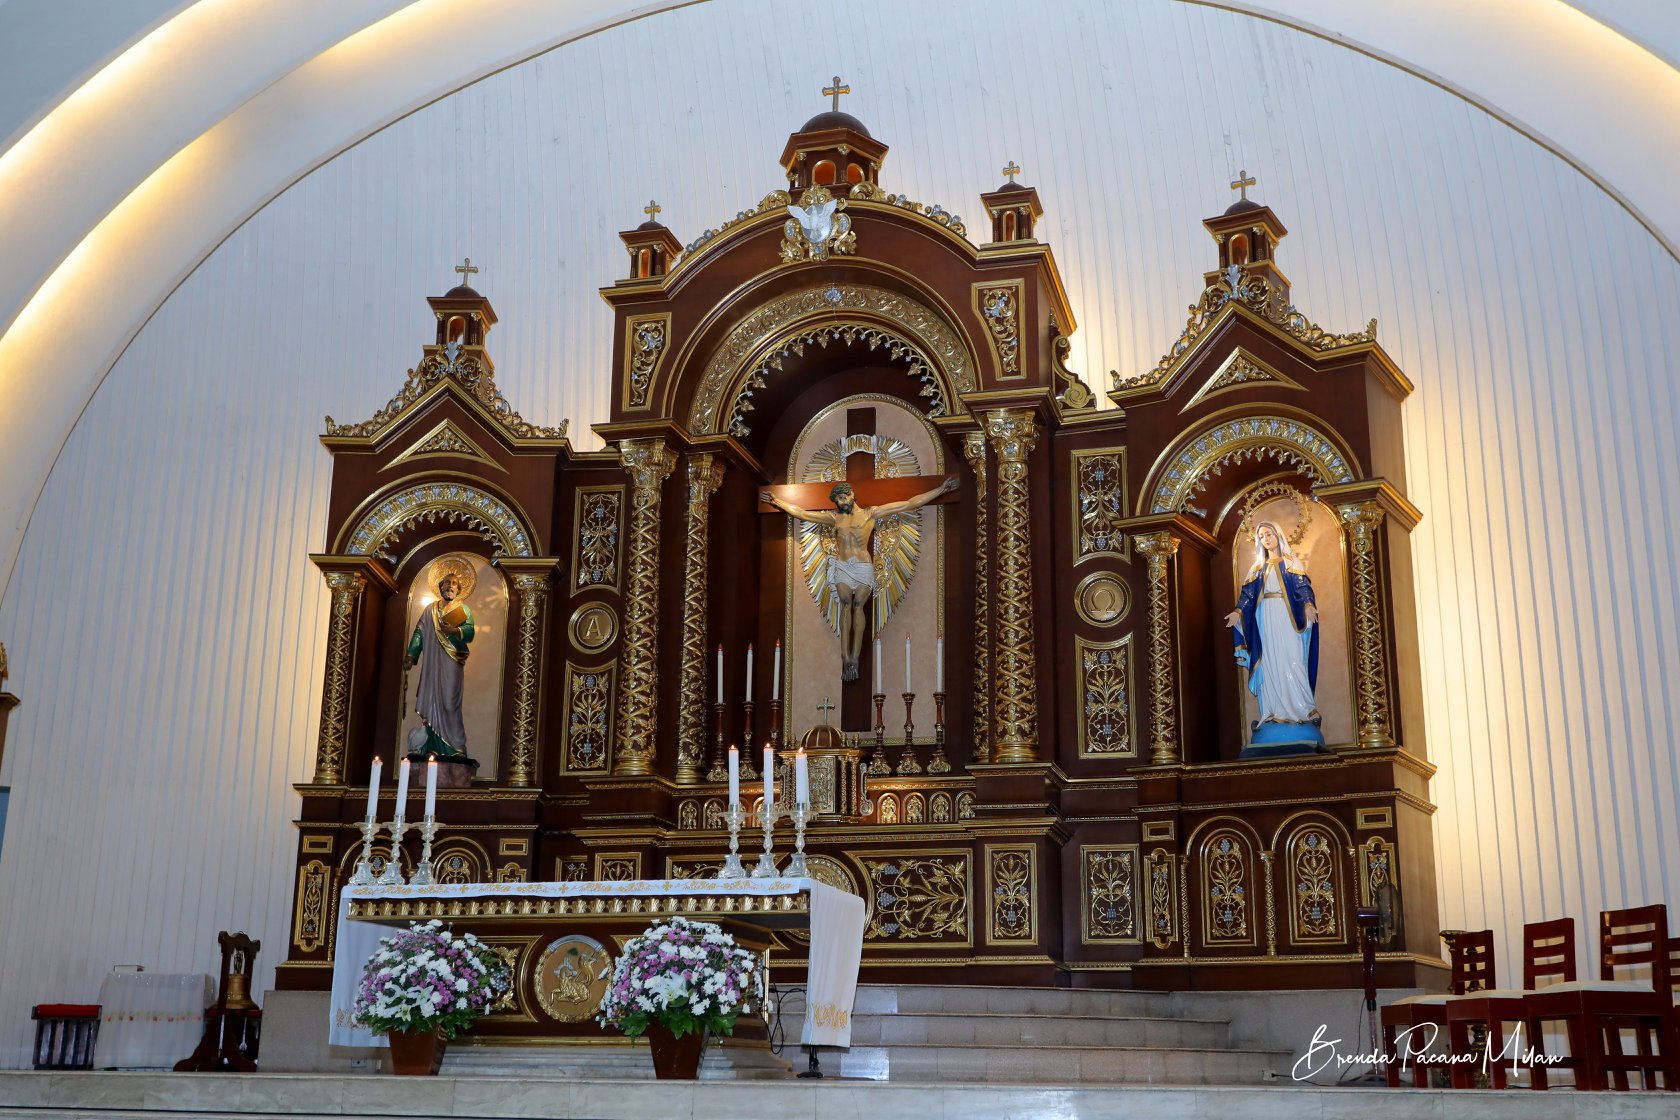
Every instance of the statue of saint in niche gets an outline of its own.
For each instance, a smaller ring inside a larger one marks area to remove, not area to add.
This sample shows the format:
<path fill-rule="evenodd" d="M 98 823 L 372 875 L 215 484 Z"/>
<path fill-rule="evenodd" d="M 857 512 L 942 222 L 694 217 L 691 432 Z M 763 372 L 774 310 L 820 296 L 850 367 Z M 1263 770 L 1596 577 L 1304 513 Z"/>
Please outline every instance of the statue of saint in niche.
<path fill-rule="evenodd" d="M 467 739 L 462 708 L 465 668 L 474 634 L 474 615 L 465 600 L 471 592 L 475 576 L 471 565 L 451 556 L 435 565 L 432 574 L 437 598 L 422 613 L 406 649 L 405 670 L 418 665 L 420 670 L 416 707 L 424 726 L 411 733 L 408 741 L 410 758 L 434 754 L 443 759 L 467 759 Z"/>
<path fill-rule="evenodd" d="M 1243 581 L 1236 607 L 1224 620 L 1233 631 L 1236 661 L 1248 669 L 1248 688 L 1258 701 L 1259 720 L 1252 725 L 1250 750 L 1259 753 L 1297 753 L 1318 748 L 1324 743 L 1315 695 L 1319 647 L 1319 615 L 1312 585 L 1304 564 L 1293 553 L 1288 539 L 1274 522 L 1260 522 L 1255 532 L 1255 559 Z"/>
<path fill-rule="evenodd" d="M 857 507 L 853 488 L 845 482 L 835 485 L 829 495 L 836 508 L 831 511 L 809 511 L 783 500 L 766 490 L 760 493 L 760 498 L 796 519 L 836 530 L 835 549 L 828 562 L 827 581 L 839 598 L 839 631 L 843 659 L 842 674 L 844 681 L 857 681 L 862 642 L 870 629 L 867 608 L 876 587 L 876 576 L 869 542 L 878 519 L 918 510 L 959 485 L 953 474 L 936 487 L 905 500 L 872 507 Z"/>

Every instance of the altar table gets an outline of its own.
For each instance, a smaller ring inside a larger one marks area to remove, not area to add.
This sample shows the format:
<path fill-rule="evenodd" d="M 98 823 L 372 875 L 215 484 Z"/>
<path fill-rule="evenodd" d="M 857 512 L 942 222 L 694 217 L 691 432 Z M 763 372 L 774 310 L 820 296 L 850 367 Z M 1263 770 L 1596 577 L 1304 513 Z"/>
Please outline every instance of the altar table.
<path fill-rule="evenodd" d="M 329 1042 L 334 1045 L 380 1046 L 385 1038 L 352 1023 L 355 996 L 365 963 L 375 952 L 386 927 L 439 918 L 461 930 L 484 933 L 474 922 L 522 922 L 547 932 L 561 932 L 588 922 L 631 922 L 643 929 L 659 917 L 680 916 L 698 921 L 725 921 L 768 929 L 810 929 L 810 946 L 806 1009 L 800 1045 L 846 1047 L 850 1045 L 850 1022 L 861 956 L 865 909 L 861 898 L 810 878 L 725 880 L 646 880 L 603 882 L 492 883 L 438 886 L 345 887 L 340 896 L 333 973 Z"/>
<path fill-rule="evenodd" d="M 202 1035 L 205 1008 L 214 999 L 209 978 L 206 974 L 172 974 L 132 971 L 112 971 L 102 982 L 99 1000 L 102 1006 L 101 1023 L 94 1056 L 94 1068 L 169 1068 L 193 1052 Z"/>

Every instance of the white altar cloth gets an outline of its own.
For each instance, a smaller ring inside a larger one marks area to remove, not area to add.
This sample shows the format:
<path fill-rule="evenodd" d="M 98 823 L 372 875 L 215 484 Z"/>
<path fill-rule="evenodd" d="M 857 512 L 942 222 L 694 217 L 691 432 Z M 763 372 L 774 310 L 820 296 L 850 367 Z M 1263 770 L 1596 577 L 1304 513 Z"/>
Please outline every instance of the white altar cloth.
<path fill-rule="evenodd" d="M 729 880 L 651 880 L 600 882 L 496 883 L 416 887 L 345 887 L 340 894 L 333 975 L 329 1038 L 332 1045 L 385 1046 L 385 1038 L 353 1023 L 354 1001 L 365 963 L 375 953 L 387 927 L 374 921 L 348 919 L 351 901 L 496 897 L 558 898 L 699 895 L 809 896 L 810 945 L 806 1011 L 800 1045 L 849 1047 L 851 1017 L 861 957 L 866 908 L 861 898 L 810 878 Z M 751 915 L 719 915 L 750 919 Z"/>
<path fill-rule="evenodd" d="M 205 1008 L 213 999 L 209 977 L 202 973 L 184 974 L 114 971 L 106 976 L 100 988 L 101 1020 L 94 1058 L 94 1068 L 168 1068 L 191 1055 L 202 1038 Z"/>

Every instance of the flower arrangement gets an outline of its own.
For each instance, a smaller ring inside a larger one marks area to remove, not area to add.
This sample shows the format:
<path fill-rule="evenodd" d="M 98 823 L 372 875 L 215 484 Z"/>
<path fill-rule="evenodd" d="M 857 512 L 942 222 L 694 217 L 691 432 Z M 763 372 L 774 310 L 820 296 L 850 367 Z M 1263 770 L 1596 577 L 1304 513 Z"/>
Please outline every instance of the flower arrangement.
<path fill-rule="evenodd" d="M 367 961 L 356 997 L 354 1013 L 355 1020 L 377 1032 L 441 1030 L 448 1040 L 488 1012 L 490 1005 L 509 988 L 510 971 L 500 956 L 469 932 L 457 937 L 437 919 L 381 939 L 378 951 Z"/>
<path fill-rule="evenodd" d="M 657 1021 L 678 1038 L 705 1028 L 716 1034 L 731 1034 L 738 1014 L 751 1011 L 754 1003 L 764 999 L 764 975 L 756 954 L 741 948 L 718 925 L 675 917 L 659 921 L 623 946 L 596 1020 L 634 1038 L 645 1033 Z"/>

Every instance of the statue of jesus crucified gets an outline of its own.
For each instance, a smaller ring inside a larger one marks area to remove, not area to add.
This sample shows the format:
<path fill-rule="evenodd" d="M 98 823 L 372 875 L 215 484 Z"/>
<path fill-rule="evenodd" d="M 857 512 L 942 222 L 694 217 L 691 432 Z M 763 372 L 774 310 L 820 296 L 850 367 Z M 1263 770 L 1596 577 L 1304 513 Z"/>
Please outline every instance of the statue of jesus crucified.
<path fill-rule="evenodd" d="M 916 510 L 959 486 L 957 477 L 949 474 L 939 486 L 905 500 L 858 508 L 852 486 L 842 481 L 829 492 L 836 509 L 810 511 L 786 501 L 764 489 L 759 498 L 799 520 L 836 529 L 835 551 L 828 561 L 826 579 L 839 598 L 839 635 L 841 640 L 844 681 L 856 681 L 863 638 L 869 628 L 866 610 L 876 583 L 869 541 L 879 519 Z"/>

